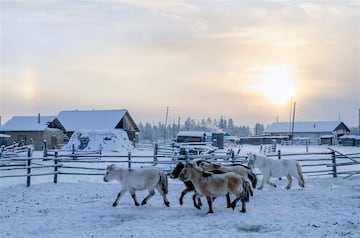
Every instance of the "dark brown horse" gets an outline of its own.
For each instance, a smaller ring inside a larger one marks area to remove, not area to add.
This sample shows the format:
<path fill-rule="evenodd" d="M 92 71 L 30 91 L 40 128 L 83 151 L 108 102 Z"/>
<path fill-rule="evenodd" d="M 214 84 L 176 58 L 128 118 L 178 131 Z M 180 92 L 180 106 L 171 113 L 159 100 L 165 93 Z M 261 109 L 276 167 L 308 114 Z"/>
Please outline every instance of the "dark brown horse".
<path fill-rule="evenodd" d="M 194 184 L 189 180 L 187 181 L 183 181 L 185 188 L 181 193 L 179 200 L 180 205 L 183 205 L 183 198 L 188 192 L 192 192 L 192 191 L 196 192 L 195 189 Z M 180 162 L 179 162 L 174 169 L 170 174 L 170 178 L 175 179 L 179 178 L 179 176 L 181 172 L 185 167 L 184 163 Z M 199 197 L 196 202 L 196 194 L 194 194 L 193 197 L 193 201 L 194 207 L 198 208 L 199 210 L 202 205 L 201 199 Z M 212 173 L 218 174 L 219 173 L 224 173 L 224 172 L 216 170 L 211 170 L 213 171 L 209 171 L 209 173 L 204 172 L 203 175 L 204 176 L 208 176 Z M 229 208 L 231 207 L 230 196 L 229 194 L 226 195 L 227 203 L 227 207 Z"/>

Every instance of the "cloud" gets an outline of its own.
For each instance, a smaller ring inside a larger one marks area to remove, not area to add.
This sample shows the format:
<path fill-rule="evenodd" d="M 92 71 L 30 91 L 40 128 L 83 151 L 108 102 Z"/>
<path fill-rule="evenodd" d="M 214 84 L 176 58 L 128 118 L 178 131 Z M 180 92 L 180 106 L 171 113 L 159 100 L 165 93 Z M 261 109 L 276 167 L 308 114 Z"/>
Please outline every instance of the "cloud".
<path fill-rule="evenodd" d="M 1 20 L 2 24 L 1 42 L 2 52 L 2 81 L 20 80 L 22 69 L 34 69 L 36 73 L 36 96 L 64 108 L 97 107 L 122 107 L 129 104 L 132 108 L 151 112 L 151 117 L 158 114 L 158 118 L 162 118 L 164 105 L 168 105 L 182 113 L 201 115 L 220 115 L 225 113 L 241 120 L 245 118 L 262 118 L 266 121 L 276 118 L 275 114 L 282 113 L 287 118 L 288 110 L 280 107 L 269 107 L 269 101 L 254 88 L 259 76 L 259 71 L 253 70 L 265 66 L 287 64 L 296 69 L 295 77 L 302 89 L 302 93 L 297 100 L 303 105 L 315 104 L 320 108 L 324 108 L 324 99 L 335 95 L 344 99 L 351 95 L 349 103 L 354 104 L 357 83 L 359 76 L 359 6 L 350 2 L 275 2 L 167 1 L 128 1 L 95 2 L 61 2 L 56 1 L 26 2 L 2 2 Z M 2 114 L 21 105 L 2 101 Z M 4 82 L 0 91 L 13 92 L 13 85 Z M 65 95 L 64 99 L 56 102 Z"/>

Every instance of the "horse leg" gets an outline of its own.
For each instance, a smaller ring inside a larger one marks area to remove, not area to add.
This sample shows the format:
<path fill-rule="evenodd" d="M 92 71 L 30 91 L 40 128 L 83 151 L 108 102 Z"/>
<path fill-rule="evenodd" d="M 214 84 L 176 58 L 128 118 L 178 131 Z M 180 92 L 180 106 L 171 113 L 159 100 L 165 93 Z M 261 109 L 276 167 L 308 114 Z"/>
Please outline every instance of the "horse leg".
<path fill-rule="evenodd" d="M 262 190 L 264 186 L 265 182 L 266 181 L 271 177 L 266 173 L 262 172 L 263 177 L 260 187 L 257 188 L 260 190 Z"/>
<path fill-rule="evenodd" d="M 141 204 L 141 205 L 145 205 L 147 202 L 155 193 L 154 189 L 150 189 L 152 190 L 149 190 L 149 194 L 144 198 Z"/>
<path fill-rule="evenodd" d="M 226 194 L 227 208 L 232 208 L 230 197 L 230 194 L 228 193 Z"/>
<path fill-rule="evenodd" d="M 287 184 L 286 189 L 290 189 L 292 184 L 292 176 L 289 174 L 286 176 L 288 180 L 288 186 Z"/>
<path fill-rule="evenodd" d="M 212 213 L 213 213 L 212 204 L 213 200 L 212 196 L 206 196 L 208 203 L 209 210 L 208 210 L 207 214 Z"/>
<path fill-rule="evenodd" d="M 242 210 L 241 208 L 240 212 L 245 213 L 246 211 L 246 199 L 244 198 L 241 199 L 242 205 Z"/>
<path fill-rule="evenodd" d="M 271 177 L 269 174 L 266 180 L 266 183 L 275 188 L 276 188 L 276 184 L 270 181 Z"/>
<path fill-rule="evenodd" d="M 182 191 L 180 196 L 179 201 L 180 205 L 183 205 L 183 198 L 187 192 L 187 189 L 186 189 Z"/>
<path fill-rule="evenodd" d="M 168 208 L 170 204 L 170 203 L 167 198 L 166 195 L 163 190 L 157 187 L 156 188 L 159 193 L 160 193 L 163 198 L 164 203 Z"/>
<path fill-rule="evenodd" d="M 135 191 L 130 191 L 130 193 L 134 201 L 135 205 L 135 206 L 139 206 L 139 203 L 138 203 Z"/>
<path fill-rule="evenodd" d="M 201 209 L 201 205 L 198 203 L 197 205 L 196 200 L 197 200 L 201 202 L 200 199 L 199 195 L 195 192 L 193 196 L 193 201 L 194 207 L 200 210 Z"/>
<path fill-rule="evenodd" d="M 186 194 L 189 192 L 194 191 L 194 189 L 188 188 L 188 187 L 184 189 L 181 193 L 179 200 L 180 205 L 183 205 L 183 198 L 185 195 Z M 200 204 L 199 204 L 200 206 L 202 205 Z"/>
<path fill-rule="evenodd" d="M 123 195 L 124 195 L 127 190 L 121 190 L 118 194 L 114 202 L 113 203 L 113 207 L 116 207 L 118 204 L 118 202 Z"/>

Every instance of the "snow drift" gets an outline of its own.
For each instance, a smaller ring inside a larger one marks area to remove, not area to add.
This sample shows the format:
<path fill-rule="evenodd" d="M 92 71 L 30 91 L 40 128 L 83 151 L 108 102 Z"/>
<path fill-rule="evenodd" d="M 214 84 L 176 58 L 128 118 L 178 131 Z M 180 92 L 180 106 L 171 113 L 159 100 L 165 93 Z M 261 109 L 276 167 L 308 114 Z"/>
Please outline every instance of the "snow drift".
<path fill-rule="evenodd" d="M 63 149 L 67 150 L 71 150 L 74 144 L 76 150 L 85 151 L 93 151 L 101 149 L 103 153 L 107 153 L 114 152 L 123 154 L 126 154 L 134 149 L 132 142 L 128 138 L 127 133 L 123 130 L 117 129 L 112 130 L 83 130 L 74 132 L 69 140 L 68 144 L 65 145 Z"/>

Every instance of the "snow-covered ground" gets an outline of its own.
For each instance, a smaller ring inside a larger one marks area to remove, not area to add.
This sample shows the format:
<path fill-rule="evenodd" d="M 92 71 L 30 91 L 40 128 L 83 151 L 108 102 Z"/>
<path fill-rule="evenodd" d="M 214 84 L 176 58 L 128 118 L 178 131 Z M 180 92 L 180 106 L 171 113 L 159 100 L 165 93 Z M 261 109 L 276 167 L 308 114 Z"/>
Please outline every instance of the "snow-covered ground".
<path fill-rule="evenodd" d="M 30 187 L 25 187 L 25 178 L 21 178 L 20 182 L 16 182 L 4 184 L 9 179 L 0 179 L 0 237 L 77 237 L 221 237 L 355 237 L 360 237 L 360 175 L 355 176 L 345 179 L 341 177 L 336 178 L 328 177 L 306 177 L 306 189 L 301 189 L 295 181 L 291 190 L 285 190 L 286 179 L 274 181 L 280 186 L 274 189 L 266 185 L 263 190 L 255 190 L 255 194 L 247 205 L 247 210 L 245 214 L 239 212 L 240 206 L 234 211 L 226 208 L 225 198 L 217 198 L 214 203 L 214 214 L 207 214 L 207 204 L 204 198 L 202 210 L 198 210 L 193 207 L 190 193 L 185 196 L 183 206 L 179 205 L 178 199 L 184 187 L 183 183 L 177 180 L 169 179 L 169 195 L 170 207 L 166 207 L 158 193 L 145 206 L 135 207 L 129 193 L 121 199 L 118 207 L 111 207 L 120 187 L 116 182 L 106 183 L 102 181 L 102 176 L 82 177 L 67 176 L 63 175 L 59 179 L 59 184 L 50 183 L 48 179 L 41 181 L 41 176 L 36 178 Z M 342 147 L 343 151 L 349 153 L 360 150 L 358 148 Z M 139 201 L 148 194 L 144 191 L 137 194 Z M 314 151 L 326 150 L 326 147 L 309 147 Z M 257 149 L 250 147 L 241 150 L 248 151 Z M 305 150 L 304 146 L 297 150 Z"/>

